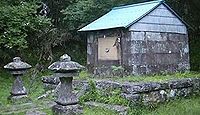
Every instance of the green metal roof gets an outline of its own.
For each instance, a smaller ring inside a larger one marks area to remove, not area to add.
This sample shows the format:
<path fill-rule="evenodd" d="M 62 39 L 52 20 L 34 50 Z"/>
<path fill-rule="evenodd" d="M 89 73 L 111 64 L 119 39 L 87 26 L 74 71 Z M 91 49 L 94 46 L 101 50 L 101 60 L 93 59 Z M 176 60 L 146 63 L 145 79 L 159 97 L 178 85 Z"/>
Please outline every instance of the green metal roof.
<path fill-rule="evenodd" d="M 86 26 L 79 30 L 80 31 L 89 31 L 98 30 L 109 29 L 114 28 L 123 27 L 127 28 L 128 27 L 139 20 L 145 16 L 158 6 L 163 3 L 163 0 L 157 0 L 155 1 L 147 2 L 130 5 L 118 7 L 113 8 L 112 10 L 103 16 Z"/>

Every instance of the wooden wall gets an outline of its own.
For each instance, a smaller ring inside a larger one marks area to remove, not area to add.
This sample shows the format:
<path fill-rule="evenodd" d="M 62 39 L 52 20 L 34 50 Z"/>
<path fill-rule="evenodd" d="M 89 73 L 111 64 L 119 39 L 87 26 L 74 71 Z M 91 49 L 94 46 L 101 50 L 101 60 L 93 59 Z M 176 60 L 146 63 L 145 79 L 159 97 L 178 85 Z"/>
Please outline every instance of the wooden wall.
<path fill-rule="evenodd" d="M 154 10 L 142 19 L 140 20 L 136 23 L 132 25 L 129 29 L 131 31 L 143 31 L 160 32 L 169 32 L 176 33 L 187 34 L 187 29 L 185 25 L 169 10 L 163 5 L 160 5 L 159 7 Z"/>

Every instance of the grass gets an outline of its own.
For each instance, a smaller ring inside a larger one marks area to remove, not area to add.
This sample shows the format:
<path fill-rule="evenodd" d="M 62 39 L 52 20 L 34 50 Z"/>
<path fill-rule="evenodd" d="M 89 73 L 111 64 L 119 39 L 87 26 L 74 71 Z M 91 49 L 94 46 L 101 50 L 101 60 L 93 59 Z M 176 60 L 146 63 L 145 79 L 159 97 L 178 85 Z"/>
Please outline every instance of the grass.
<path fill-rule="evenodd" d="M 10 104 L 7 102 L 7 98 L 10 94 L 10 90 L 11 90 L 12 83 L 14 79 L 9 73 L 4 71 L 0 70 L 0 101 L 1 105 L 2 105 L 6 106 Z"/>
<path fill-rule="evenodd" d="M 43 94 L 44 94 L 45 90 L 43 89 L 43 85 L 41 79 L 41 77 L 43 74 L 44 73 L 34 74 L 34 70 L 30 70 L 29 73 L 26 74 L 22 77 L 24 85 L 25 86 L 27 91 L 29 95 L 29 99 L 30 97 L 32 101 L 35 102 L 37 101 L 37 97 Z M 4 106 L 9 106 L 10 104 L 7 100 L 7 98 L 10 94 L 11 89 L 14 79 L 14 77 L 8 72 L 4 70 L 1 70 L 0 68 L 0 84 L 1 82 L 0 87 L 0 103 Z"/>
<path fill-rule="evenodd" d="M 170 102 L 166 104 L 160 106 L 155 110 L 147 114 L 148 115 L 170 115 L 168 114 L 173 115 L 200 115 L 200 97 L 194 97 L 190 99 L 183 99 L 177 100 L 173 102 Z"/>

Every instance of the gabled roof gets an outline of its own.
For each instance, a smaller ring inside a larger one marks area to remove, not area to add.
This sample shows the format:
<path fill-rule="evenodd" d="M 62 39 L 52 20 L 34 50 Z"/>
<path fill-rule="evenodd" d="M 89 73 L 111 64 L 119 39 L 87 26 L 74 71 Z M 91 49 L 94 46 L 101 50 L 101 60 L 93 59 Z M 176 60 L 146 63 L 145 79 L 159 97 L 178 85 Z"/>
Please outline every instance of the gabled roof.
<path fill-rule="evenodd" d="M 163 0 L 157 0 L 155 1 L 147 2 L 130 5 L 129 5 L 118 7 L 113 8 L 112 10 L 98 19 L 86 26 L 79 30 L 80 31 L 87 31 L 100 30 L 107 29 L 118 28 L 122 27 L 126 28 L 137 22 L 139 20 L 146 16 L 148 14 L 156 8 L 161 4 L 163 4 L 175 15 L 184 23 L 185 23 L 167 4 L 165 4 Z"/>

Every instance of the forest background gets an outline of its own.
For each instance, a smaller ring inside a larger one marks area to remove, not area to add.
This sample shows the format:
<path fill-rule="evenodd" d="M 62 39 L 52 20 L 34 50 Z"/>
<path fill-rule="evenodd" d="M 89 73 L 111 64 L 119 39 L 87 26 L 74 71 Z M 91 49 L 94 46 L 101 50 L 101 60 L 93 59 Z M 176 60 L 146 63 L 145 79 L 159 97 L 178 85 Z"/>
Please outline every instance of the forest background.
<path fill-rule="evenodd" d="M 7 63 L 11 61 L 14 56 L 19 56 L 25 61 L 31 64 L 36 66 L 38 70 L 43 70 L 47 64 L 48 65 L 59 58 L 63 53 L 68 53 L 72 58 L 74 60 L 86 66 L 86 52 L 87 48 L 86 35 L 83 33 L 79 33 L 78 29 L 88 24 L 106 13 L 116 6 L 120 6 L 125 5 L 142 2 L 150 1 L 152 0 L 1 0 L 0 5 L 0 69 Z M 190 48 L 190 56 L 191 70 L 196 71 L 200 71 L 200 4 L 200 0 L 166 0 L 167 4 L 172 7 L 172 9 L 176 11 L 181 18 L 188 23 L 189 42 Z"/>

